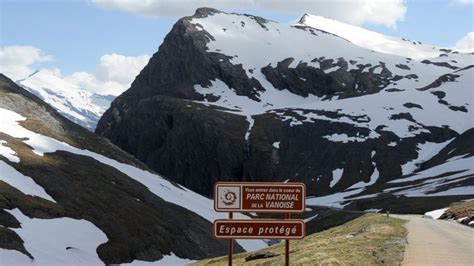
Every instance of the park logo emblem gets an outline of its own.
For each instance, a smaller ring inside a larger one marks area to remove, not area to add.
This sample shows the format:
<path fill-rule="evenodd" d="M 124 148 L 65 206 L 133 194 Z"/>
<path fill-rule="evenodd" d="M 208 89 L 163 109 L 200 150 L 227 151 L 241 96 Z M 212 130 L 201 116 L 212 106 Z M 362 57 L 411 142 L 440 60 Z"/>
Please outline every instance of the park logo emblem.
<path fill-rule="evenodd" d="M 218 194 L 216 195 L 219 195 L 217 205 L 218 208 L 235 209 L 239 209 L 241 208 L 240 203 L 241 205 L 241 190 L 240 186 L 228 186 L 224 187 L 218 187 Z"/>

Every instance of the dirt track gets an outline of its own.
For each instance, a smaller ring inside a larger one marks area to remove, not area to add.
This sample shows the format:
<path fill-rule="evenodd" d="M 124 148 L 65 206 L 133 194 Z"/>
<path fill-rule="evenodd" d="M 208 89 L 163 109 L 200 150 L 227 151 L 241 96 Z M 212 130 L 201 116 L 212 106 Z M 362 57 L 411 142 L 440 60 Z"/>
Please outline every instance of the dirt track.
<path fill-rule="evenodd" d="M 474 265 L 474 229 L 456 223 L 451 221 L 435 220 L 422 217 L 418 215 L 396 215 L 396 217 L 408 220 L 407 226 L 408 232 L 408 243 L 405 250 L 403 265 L 446 265 L 450 266 L 459 265 Z"/>

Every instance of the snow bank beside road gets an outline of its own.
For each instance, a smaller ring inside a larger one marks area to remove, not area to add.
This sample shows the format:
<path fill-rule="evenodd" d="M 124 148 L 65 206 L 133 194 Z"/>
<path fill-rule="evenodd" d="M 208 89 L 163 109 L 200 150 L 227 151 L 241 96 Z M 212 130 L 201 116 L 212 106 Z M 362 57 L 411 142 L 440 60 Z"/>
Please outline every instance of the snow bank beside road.
<path fill-rule="evenodd" d="M 443 209 L 432 210 L 434 211 L 427 212 L 423 215 L 428 216 L 434 219 L 439 219 L 439 217 L 441 217 L 445 212 L 448 208 L 441 208 Z"/>

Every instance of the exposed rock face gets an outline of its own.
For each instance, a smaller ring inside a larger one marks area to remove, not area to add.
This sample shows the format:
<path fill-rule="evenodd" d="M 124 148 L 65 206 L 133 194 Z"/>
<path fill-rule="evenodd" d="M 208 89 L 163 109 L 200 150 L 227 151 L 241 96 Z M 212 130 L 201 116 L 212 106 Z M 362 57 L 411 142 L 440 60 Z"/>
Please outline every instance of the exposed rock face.
<path fill-rule="evenodd" d="M 464 93 L 469 90 L 466 83 L 473 72 L 459 62 L 455 70 L 440 64 L 429 64 L 407 58 L 381 54 L 356 46 L 341 38 L 310 27 L 288 27 L 254 16 L 223 13 L 212 9 L 198 9 L 194 16 L 182 18 L 173 27 L 161 46 L 127 91 L 115 100 L 99 122 L 96 132 L 135 156 L 157 172 L 206 196 L 211 196 L 213 183 L 219 180 L 234 181 L 302 181 L 306 183 L 309 195 L 321 196 L 348 190 L 353 194 L 366 193 L 360 188 L 373 186 L 373 197 L 383 189 L 389 190 L 396 185 L 387 183 L 410 174 L 415 174 L 416 164 L 428 159 L 420 147 L 443 145 L 473 126 L 468 120 L 471 99 L 450 98 L 455 102 L 439 102 L 435 91 L 451 94 Z M 460 54 L 450 54 L 442 57 L 445 61 Z M 455 126 L 448 117 L 461 122 L 462 126 Z M 445 190 L 456 186 L 454 181 Z M 420 185 L 418 180 L 408 186 Z"/>
<path fill-rule="evenodd" d="M 238 181 L 243 174 L 244 168 L 242 162 L 246 160 L 247 154 L 245 141 L 242 137 L 245 133 L 247 123 L 243 117 L 221 112 L 216 112 L 212 109 L 189 102 L 166 96 L 155 96 L 142 101 L 141 100 L 134 112 L 126 112 L 119 116 L 123 124 L 115 124 L 109 128 L 108 136 L 145 163 L 159 170 L 161 175 L 173 177 L 174 181 L 207 194 L 211 192 L 213 183 L 218 180 Z M 121 134 L 125 131 L 130 132 L 125 135 Z"/>
<path fill-rule="evenodd" d="M 383 66 L 384 75 L 373 73 L 374 69 L 369 65 L 358 65 L 356 69 L 348 70 L 348 65 L 351 64 L 340 57 L 336 63 L 333 59 L 316 58 L 311 61 L 320 63 L 320 69 L 310 66 L 306 63 L 300 63 L 294 68 L 288 67 L 295 59 L 289 58 L 277 63 L 277 66 L 273 68 L 269 65 L 261 69 L 262 72 L 273 86 L 280 90 L 286 89 L 295 94 L 306 97 L 311 94 L 321 97 L 330 97 L 336 94 L 341 98 L 379 92 L 382 89 L 388 84 L 387 78 L 391 77 L 391 73 Z M 336 66 L 339 70 L 326 74 L 324 71 Z M 360 86 L 363 90 L 358 89 Z"/>
<path fill-rule="evenodd" d="M 266 252 L 260 251 L 262 252 L 253 253 L 245 257 L 245 261 L 251 261 L 261 259 L 269 258 L 277 256 L 281 255 L 280 254 L 272 252 Z"/>
<path fill-rule="evenodd" d="M 18 209 L 29 218 L 49 219 L 67 217 L 89 221 L 107 236 L 108 241 L 96 247 L 99 258 L 106 264 L 125 263 L 135 260 L 156 261 L 172 253 L 181 258 L 197 259 L 225 254 L 227 250 L 225 241 L 217 241 L 212 236 L 212 223 L 190 210 L 163 198 L 151 190 L 150 185 L 144 185 L 142 179 L 106 162 L 111 159 L 116 160 L 115 164 L 126 165 L 139 172 L 143 169 L 150 171 L 148 167 L 106 140 L 67 120 L 38 98 L 19 87 L 5 76 L 0 75 L 0 108 L 24 116 L 26 120 L 19 122 L 22 128 L 39 134 L 44 148 L 50 148 L 54 140 L 63 142 L 70 146 L 96 153 L 93 157 L 67 150 L 57 150 L 39 155 L 24 137 L 16 137 L 15 132 L 7 134 L 0 128 L 0 145 L 12 150 L 19 161 L 0 155 L 0 164 L 2 171 L 0 182 L 0 248 L 18 250 L 34 260 L 34 254 L 30 254 L 23 244 L 23 239 L 13 230 L 21 230 L 23 225 L 8 211 Z M 14 172 L 32 179 L 34 185 L 42 188 L 55 202 L 49 199 L 24 193 L 21 181 L 8 182 Z M 154 174 L 153 178 L 168 190 L 174 191 L 177 201 L 188 194 L 185 189 Z M 243 251 L 240 246 L 236 244 L 236 251 Z M 202 202 L 207 203 L 208 199 L 202 198 Z M 65 247 L 72 250 L 76 247 Z M 201 200 L 194 196 L 193 200 Z"/>

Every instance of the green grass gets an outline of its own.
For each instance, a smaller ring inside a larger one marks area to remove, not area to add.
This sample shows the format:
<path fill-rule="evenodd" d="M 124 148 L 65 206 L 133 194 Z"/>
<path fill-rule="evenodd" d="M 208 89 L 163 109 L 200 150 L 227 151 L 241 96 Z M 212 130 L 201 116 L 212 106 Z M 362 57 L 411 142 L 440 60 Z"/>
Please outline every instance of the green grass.
<path fill-rule="evenodd" d="M 308 236 L 302 240 L 296 240 L 290 241 L 290 265 L 296 265 L 399 265 L 402 261 L 407 232 L 403 225 L 405 223 L 402 219 L 389 218 L 379 214 L 367 214 L 345 224 L 314 234 Z M 251 253 L 245 253 L 235 254 L 233 262 L 236 265 L 284 265 L 284 244 L 283 243 L 263 249 L 266 251 L 277 253 L 281 255 L 275 257 L 245 262 L 245 257 Z M 220 257 L 200 261 L 192 265 L 227 265 L 227 257 Z"/>
<path fill-rule="evenodd" d="M 469 218 L 474 216 L 474 201 L 471 201 L 467 202 L 459 202 L 451 204 L 449 208 L 446 212 L 445 217 L 452 217 L 456 219 L 467 217 Z"/>

